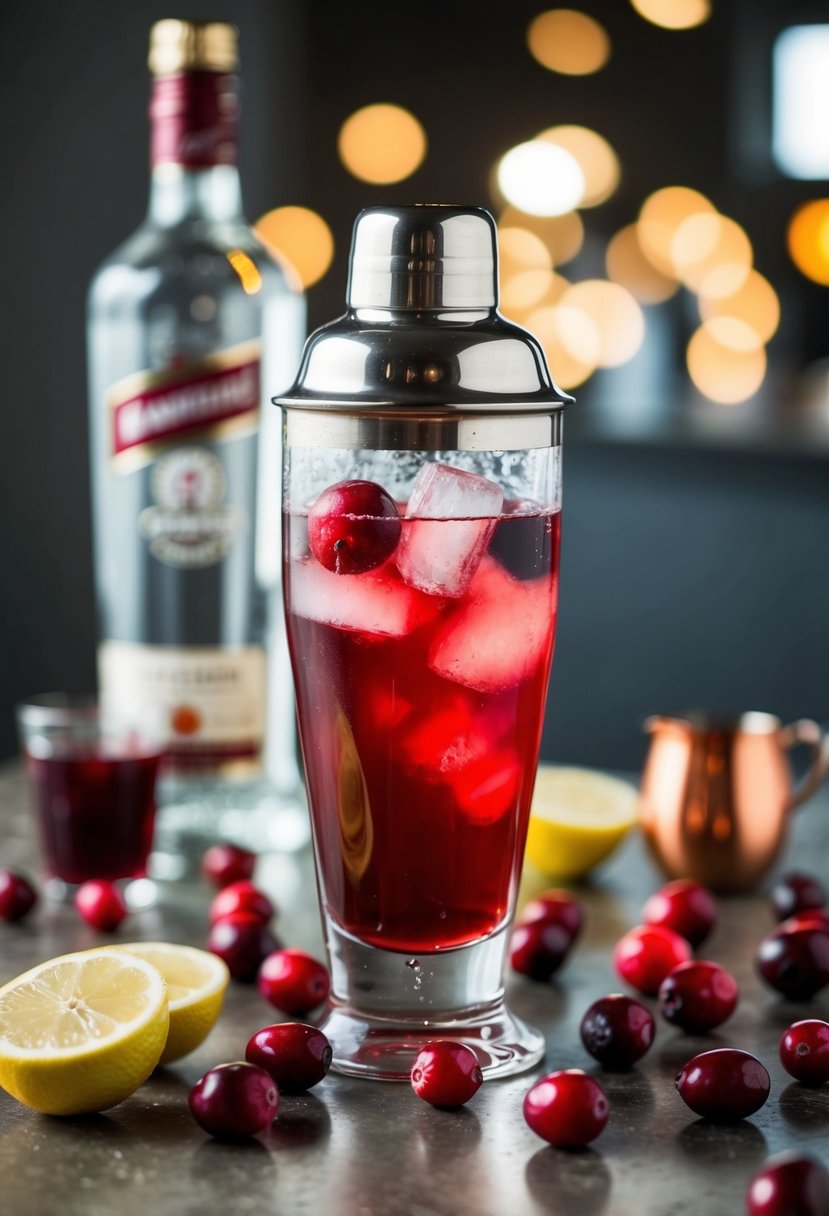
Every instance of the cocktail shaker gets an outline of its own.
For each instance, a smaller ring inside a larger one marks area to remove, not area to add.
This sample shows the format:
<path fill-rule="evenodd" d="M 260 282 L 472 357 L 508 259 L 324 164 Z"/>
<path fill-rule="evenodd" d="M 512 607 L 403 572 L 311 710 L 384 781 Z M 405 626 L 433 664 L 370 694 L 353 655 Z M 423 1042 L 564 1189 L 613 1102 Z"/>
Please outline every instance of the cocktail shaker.
<path fill-rule="evenodd" d="M 543 1052 L 542 1037 L 511 1014 L 504 1004 L 503 965 L 522 859 L 555 632 L 560 508 L 562 411 L 568 398 L 552 383 L 539 342 L 497 312 L 497 239 L 493 218 L 479 207 L 421 206 L 369 208 L 355 222 L 345 314 L 308 339 L 296 383 L 285 397 L 284 551 L 286 608 L 325 933 L 332 969 L 332 993 L 323 1025 L 333 1044 L 335 1069 L 365 1076 L 407 1078 L 418 1049 L 434 1038 L 453 1038 L 473 1049 L 485 1073 L 504 1074 L 532 1066 Z"/>

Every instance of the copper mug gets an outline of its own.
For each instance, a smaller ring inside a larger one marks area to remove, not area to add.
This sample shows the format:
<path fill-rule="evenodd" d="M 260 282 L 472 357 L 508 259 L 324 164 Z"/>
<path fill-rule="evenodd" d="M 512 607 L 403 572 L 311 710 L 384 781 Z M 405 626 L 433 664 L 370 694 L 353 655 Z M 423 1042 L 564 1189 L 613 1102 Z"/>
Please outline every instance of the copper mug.
<path fill-rule="evenodd" d="M 787 835 L 789 813 L 808 799 L 819 786 L 829 766 L 827 737 L 815 721 L 804 719 L 785 726 L 774 715 L 753 712 L 729 719 L 696 713 L 683 717 L 655 716 L 644 724 L 652 737 L 641 783 L 639 818 L 647 842 L 657 862 L 670 877 L 691 877 L 720 893 L 744 891 L 754 887 L 774 863 Z M 812 753 L 808 772 L 795 785 L 786 753 L 797 745 L 805 745 Z"/>

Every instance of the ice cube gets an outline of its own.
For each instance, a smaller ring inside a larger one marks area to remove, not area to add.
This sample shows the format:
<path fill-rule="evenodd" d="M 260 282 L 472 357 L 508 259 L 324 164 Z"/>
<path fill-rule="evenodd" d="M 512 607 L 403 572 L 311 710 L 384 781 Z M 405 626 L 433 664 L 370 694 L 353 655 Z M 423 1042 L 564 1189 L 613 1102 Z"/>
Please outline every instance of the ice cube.
<path fill-rule="evenodd" d="M 427 710 L 407 724 L 402 743 L 402 750 L 405 762 L 411 767 L 440 779 L 442 774 L 458 769 L 471 758 L 485 750 L 487 741 L 475 727 L 472 710 L 465 694 L 454 692 L 436 704 L 432 702 Z"/>
<path fill-rule="evenodd" d="M 519 757 L 513 749 L 505 748 L 497 751 L 491 751 L 467 764 L 452 777 L 451 786 L 459 807 L 474 823 L 484 826 L 495 822 L 516 806 L 521 784 L 521 766 Z"/>
<path fill-rule="evenodd" d="M 298 616 L 344 629 L 358 631 L 381 638 L 405 636 L 434 617 L 441 607 L 440 602 L 403 583 L 391 563 L 372 571 L 356 575 L 341 575 L 327 570 L 310 556 L 291 563 L 289 570 L 289 609 Z"/>
<path fill-rule="evenodd" d="M 440 463 L 431 462 L 423 465 L 413 484 L 396 557 L 398 568 L 407 583 L 431 595 L 459 598 L 464 594 L 479 565 L 488 545 L 503 503 L 503 492 L 497 484 L 487 478 Z"/>
<path fill-rule="evenodd" d="M 486 557 L 481 563 L 465 599 L 437 630 L 429 652 L 428 665 L 435 674 L 481 692 L 498 692 L 517 686 L 531 676 L 541 662 L 546 660 L 554 634 L 555 614 L 555 582 L 546 578 L 523 581 L 513 578 L 494 558 Z"/>

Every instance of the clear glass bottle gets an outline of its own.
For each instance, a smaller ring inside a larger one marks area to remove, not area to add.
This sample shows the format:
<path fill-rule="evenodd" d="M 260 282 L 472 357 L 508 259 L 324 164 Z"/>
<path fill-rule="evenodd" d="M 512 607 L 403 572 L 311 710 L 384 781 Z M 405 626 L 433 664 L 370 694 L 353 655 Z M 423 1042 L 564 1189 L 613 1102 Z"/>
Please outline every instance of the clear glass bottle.
<path fill-rule="evenodd" d="M 257 504 L 271 517 L 258 521 L 278 553 L 279 424 L 276 410 L 268 404 L 261 414 L 268 437 L 259 445 L 260 408 L 289 380 L 298 361 L 304 327 L 304 304 L 244 221 L 237 167 L 237 32 L 232 25 L 166 20 L 152 28 L 149 63 L 154 79 L 152 98 L 152 175 L 148 213 L 140 228 L 101 265 L 91 284 L 88 306 L 88 348 L 96 583 L 100 629 L 99 679 L 103 701 L 150 702 L 165 709 L 171 727 L 157 839 L 171 877 L 199 856 L 205 842 L 224 837 L 262 846 L 296 847 L 304 833 L 294 736 L 291 686 L 278 593 L 278 568 L 262 545 L 257 572 Z"/>

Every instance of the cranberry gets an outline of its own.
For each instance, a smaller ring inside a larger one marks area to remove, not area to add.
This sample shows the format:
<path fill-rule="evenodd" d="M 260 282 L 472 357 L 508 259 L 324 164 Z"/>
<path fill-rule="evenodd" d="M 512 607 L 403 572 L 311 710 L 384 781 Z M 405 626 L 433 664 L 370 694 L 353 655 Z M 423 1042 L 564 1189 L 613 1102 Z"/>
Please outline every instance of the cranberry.
<path fill-rule="evenodd" d="M 21 919 L 33 908 L 37 901 L 37 893 L 25 877 L 9 869 L 0 868 L 0 918 L 9 922 L 14 922 Z"/>
<path fill-rule="evenodd" d="M 247 880 L 238 880 L 221 889 L 210 904 L 209 917 L 211 925 L 222 919 L 242 913 L 256 916 L 263 924 L 267 924 L 275 914 L 274 906 L 268 897 L 251 882 Z"/>
<path fill-rule="evenodd" d="M 707 889 L 691 879 L 679 879 L 666 884 L 650 897 L 643 908 L 642 919 L 646 924 L 657 925 L 670 929 L 684 937 L 692 947 L 698 947 L 709 935 L 717 922 L 717 906 L 713 896 Z"/>
<path fill-rule="evenodd" d="M 761 941 L 757 957 L 757 966 L 760 974 L 767 983 L 790 1000 L 808 1000 L 829 982 L 829 935 L 820 929 L 807 927 L 790 929 L 779 927 Z"/>
<path fill-rule="evenodd" d="M 647 1008 L 634 999 L 622 994 L 612 994 L 594 1002 L 585 1013 L 580 1026 L 581 1039 L 587 1051 L 607 1069 L 628 1069 L 646 1053 L 652 1044 L 655 1032 L 654 1018 Z"/>
<path fill-rule="evenodd" d="M 807 1084 L 820 1085 L 829 1080 L 829 1023 L 816 1019 L 809 1019 L 795 1022 L 787 1028 L 780 1040 L 779 1051 L 781 1063 L 788 1073 L 798 1080 Z"/>
<path fill-rule="evenodd" d="M 471 1098 L 481 1086 L 483 1078 L 481 1068 L 475 1052 L 464 1044 L 448 1040 L 436 1040 L 429 1043 L 419 1051 L 411 1072 L 411 1084 L 417 1096 L 435 1106 L 448 1108 L 461 1106 Z"/>
<path fill-rule="evenodd" d="M 212 924 L 208 938 L 207 949 L 225 961 L 234 980 L 250 982 L 256 979 L 257 973 L 264 959 L 279 947 L 277 940 L 260 918 L 250 913 L 239 913 Z"/>
<path fill-rule="evenodd" d="M 727 1121 L 744 1118 L 756 1112 L 767 1100 L 770 1089 L 769 1074 L 761 1062 L 749 1053 L 735 1048 L 722 1048 L 698 1054 L 686 1063 L 675 1079 L 675 1085 L 684 1102 L 698 1115 L 717 1121 Z"/>
<path fill-rule="evenodd" d="M 534 1084 L 525 1097 L 523 1107 L 524 1118 L 531 1129 L 554 1146 L 562 1148 L 581 1148 L 596 1138 L 606 1126 L 609 1115 L 609 1104 L 604 1091 L 596 1080 L 580 1069 L 568 1069 L 549 1073 Z"/>
<path fill-rule="evenodd" d="M 282 1092 L 300 1092 L 309 1089 L 322 1080 L 329 1070 L 332 1058 L 332 1049 L 328 1038 L 315 1027 L 296 1022 L 269 1025 L 255 1033 L 248 1042 L 245 1053 L 247 1061 L 262 1068 L 270 1074 Z"/>
<path fill-rule="evenodd" d="M 545 921 L 558 924 L 568 933 L 573 942 L 580 933 L 583 923 L 583 913 L 580 905 L 570 894 L 562 890 L 548 890 L 540 894 L 526 904 L 519 919 L 519 924 L 529 924 L 538 921 Z"/>
<path fill-rule="evenodd" d="M 308 540 L 313 555 L 325 568 L 340 574 L 359 574 L 379 566 L 388 559 L 397 547 L 401 533 L 401 521 L 396 503 L 382 487 L 370 481 L 352 480 L 338 483 L 325 489 L 308 512 Z"/>
<path fill-rule="evenodd" d="M 275 1119 L 279 1105 L 279 1091 L 271 1075 L 263 1069 L 247 1062 L 232 1062 L 210 1069 L 191 1089 L 188 1100 L 191 1112 L 197 1123 L 211 1135 L 225 1139 L 241 1139 L 252 1136 L 265 1129 Z"/>
<path fill-rule="evenodd" d="M 739 992 L 737 983 L 731 974 L 716 963 L 699 960 L 680 964 L 663 980 L 658 992 L 660 1009 L 664 1018 L 670 1023 L 689 1033 L 696 1034 L 706 1033 L 727 1020 L 736 1008 Z"/>
<path fill-rule="evenodd" d="M 75 895 L 75 907 L 85 922 L 95 929 L 102 932 L 115 930 L 122 923 L 128 912 L 126 901 L 122 892 L 114 883 L 106 880 L 88 880 L 79 887 Z"/>
<path fill-rule="evenodd" d="M 513 931 L 510 946 L 510 963 L 513 970 L 539 982 L 548 981 L 564 962 L 573 944 L 573 938 L 567 929 L 555 921 L 537 920 L 527 924 L 519 924 Z"/>
<path fill-rule="evenodd" d="M 751 1180 L 746 1197 L 748 1216 L 825 1216 L 829 1211 L 829 1172 L 819 1159 L 790 1150 L 770 1158 Z"/>
<path fill-rule="evenodd" d="M 786 920 L 795 913 L 809 909 L 825 907 L 826 897 L 823 887 L 817 879 L 807 874 L 796 872 L 791 872 L 781 877 L 775 884 L 771 893 L 772 908 L 778 921 Z"/>
<path fill-rule="evenodd" d="M 201 867 L 203 876 L 216 888 L 221 889 L 242 880 L 250 880 L 253 874 L 257 855 L 250 851 L 231 844 L 217 844 L 208 849 L 203 856 Z"/>
<path fill-rule="evenodd" d="M 817 928 L 829 933 L 829 913 L 824 909 L 807 909 L 793 914 L 778 926 L 779 931 L 788 931 L 799 928 Z"/>
<path fill-rule="evenodd" d="M 646 925 L 631 929 L 617 942 L 613 956 L 614 965 L 621 978 L 645 995 L 655 995 L 664 977 L 681 963 L 691 960 L 691 949 L 687 941 L 673 930 L 663 927 Z"/>
<path fill-rule="evenodd" d="M 260 992 L 274 1007 L 292 1015 L 304 1014 L 318 1006 L 327 998 L 330 988 L 330 976 L 325 966 L 305 952 L 295 949 L 280 949 L 264 958 L 258 973 L 257 985 Z"/>

